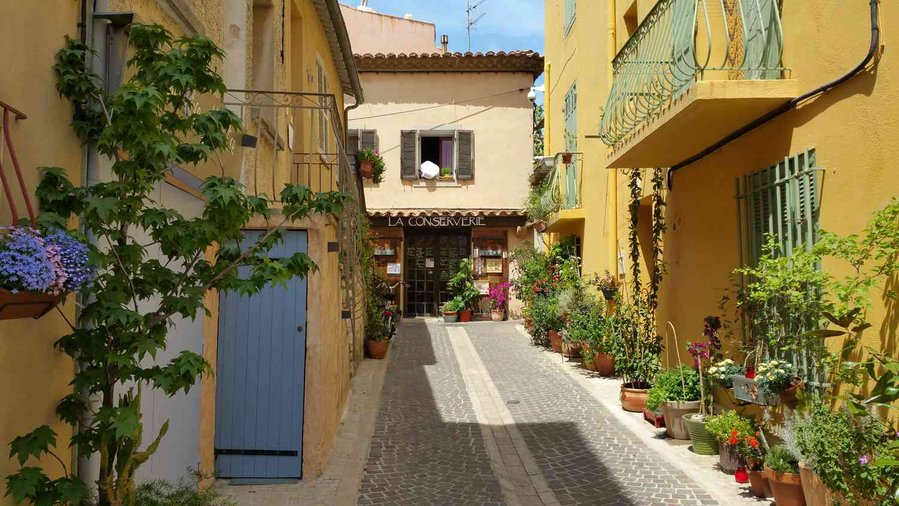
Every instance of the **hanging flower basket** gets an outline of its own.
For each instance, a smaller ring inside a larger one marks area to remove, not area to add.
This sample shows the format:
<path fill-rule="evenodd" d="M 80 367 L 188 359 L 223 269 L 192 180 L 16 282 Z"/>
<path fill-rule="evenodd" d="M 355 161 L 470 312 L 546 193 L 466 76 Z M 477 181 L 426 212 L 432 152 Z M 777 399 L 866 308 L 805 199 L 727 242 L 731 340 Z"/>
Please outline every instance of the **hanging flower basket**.
<path fill-rule="evenodd" d="M 385 165 L 384 161 L 379 152 L 373 149 L 366 149 L 357 154 L 358 167 L 358 171 L 363 178 L 371 180 L 373 183 L 378 184 L 382 182 Z"/>
<path fill-rule="evenodd" d="M 367 179 L 371 179 L 373 173 L 374 165 L 374 161 L 370 160 L 360 160 L 359 171 L 362 176 Z"/>
<path fill-rule="evenodd" d="M 54 295 L 38 293 L 24 292 L 13 292 L 0 287 L 0 320 L 4 320 L 28 318 L 39 318 L 51 310 L 60 303 L 64 299 L 64 295 Z"/>

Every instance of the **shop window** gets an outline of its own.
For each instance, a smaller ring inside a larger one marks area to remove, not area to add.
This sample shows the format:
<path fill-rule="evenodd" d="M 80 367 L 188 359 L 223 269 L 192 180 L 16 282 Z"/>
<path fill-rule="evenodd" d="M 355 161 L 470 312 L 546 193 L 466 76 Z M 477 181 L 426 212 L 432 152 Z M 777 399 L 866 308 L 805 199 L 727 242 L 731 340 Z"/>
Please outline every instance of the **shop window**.
<path fill-rule="evenodd" d="M 440 179 L 469 180 L 474 178 L 474 135 L 472 131 L 458 130 L 456 131 L 403 131 L 401 137 L 401 178 L 406 179 L 423 179 L 422 164 L 429 161 L 438 167 Z"/>

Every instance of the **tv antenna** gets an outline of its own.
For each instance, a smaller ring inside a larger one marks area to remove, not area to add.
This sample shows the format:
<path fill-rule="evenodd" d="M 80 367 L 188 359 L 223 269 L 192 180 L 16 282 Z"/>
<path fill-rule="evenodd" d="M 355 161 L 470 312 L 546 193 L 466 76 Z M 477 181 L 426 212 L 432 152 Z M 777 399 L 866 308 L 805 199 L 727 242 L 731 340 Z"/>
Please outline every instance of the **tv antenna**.
<path fill-rule="evenodd" d="M 473 19 L 472 16 L 473 12 L 487 0 L 477 0 L 473 2 L 472 0 L 467 0 L 466 14 L 467 16 L 466 22 L 468 51 L 471 52 L 471 33 L 472 29 L 486 14 L 486 12 L 482 12 Z"/>

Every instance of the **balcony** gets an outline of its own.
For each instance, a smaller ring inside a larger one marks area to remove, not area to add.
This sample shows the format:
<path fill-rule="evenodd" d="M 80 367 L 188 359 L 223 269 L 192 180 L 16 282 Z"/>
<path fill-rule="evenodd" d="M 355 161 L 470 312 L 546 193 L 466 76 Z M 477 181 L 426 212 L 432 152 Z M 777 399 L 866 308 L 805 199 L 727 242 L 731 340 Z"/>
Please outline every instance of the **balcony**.
<path fill-rule="evenodd" d="M 541 207 L 547 212 L 546 227 L 546 232 L 560 232 L 567 231 L 574 225 L 584 220 L 585 215 L 582 198 L 582 173 L 583 157 L 582 153 L 571 153 L 565 155 L 557 154 L 552 169 L 547 176 L 548 188 L 541 197 Z M 571 157 L 566 164 L 566 155 Z"/>
<path fill-rule="evenodd" d="M 659 0 L 613 61 L 613 81 L 600 126 L 600 138 L 612 148 L 607 163 L 611 168 L 658 167 L 671 166 L 695 154 L 742 126 L 798 96 L 798 82 L 784 79 L 785 70 L 782 66 L 783 37 L 778 0 Z"/>

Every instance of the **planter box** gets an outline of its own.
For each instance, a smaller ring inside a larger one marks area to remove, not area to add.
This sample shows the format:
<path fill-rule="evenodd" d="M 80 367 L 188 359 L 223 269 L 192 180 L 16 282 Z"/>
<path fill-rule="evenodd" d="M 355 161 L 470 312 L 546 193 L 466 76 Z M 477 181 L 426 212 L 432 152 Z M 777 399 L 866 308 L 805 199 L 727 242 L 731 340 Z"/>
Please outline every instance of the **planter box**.
<path fill-rule="evenodd" d="M 0 320 L 31 318 L 37 319 L 41 317 L 58 305 L 64 299 L 65 295 L 53 295 L 37 293 L 23 292 L 14 293 L 6 289 L 0 288 Z"/>
<path fill-rule="evenodd" d="M 656 413 L 648 409 L 643 409 L 643 418 L 657 429 L 666 427 L 666 422 L 663 414 Z"/>
<path fill-rule="evenodd" d="M 742 401 L 754 404 L 772 406 L 779 404 L 779 396 L 772 396 L 759 389 L 755 379 L 749 379 L 742 375 L 731 375 L 731 379 L 733 383 L 733 390 L 735 397 L 738 401 Z"/>

